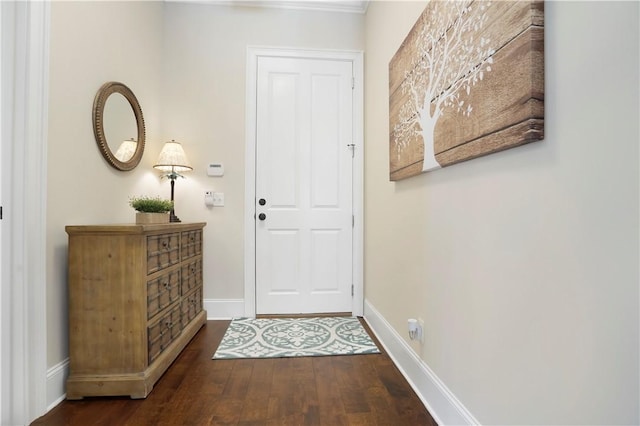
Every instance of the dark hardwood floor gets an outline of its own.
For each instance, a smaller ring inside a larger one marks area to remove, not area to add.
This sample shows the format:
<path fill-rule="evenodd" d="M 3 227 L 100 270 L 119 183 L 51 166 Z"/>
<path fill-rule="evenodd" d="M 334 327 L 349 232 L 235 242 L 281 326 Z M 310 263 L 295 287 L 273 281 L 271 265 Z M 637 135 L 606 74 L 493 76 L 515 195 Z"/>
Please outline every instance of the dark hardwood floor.
<path fill-rule="evenodd" d="M 244 360 L 213 360 L 211 359 L 230 321 L 208 321 L 158 382 L 148 397 L 142 400 L 132 400 L 127 397 L 87 398 L 81 401 L 65 401 L 44 416 L 34 421 L 31 425 L 119 425 L 340 425 L 432 425 L 436 424 L 412 389 L 386 354 Z"/>

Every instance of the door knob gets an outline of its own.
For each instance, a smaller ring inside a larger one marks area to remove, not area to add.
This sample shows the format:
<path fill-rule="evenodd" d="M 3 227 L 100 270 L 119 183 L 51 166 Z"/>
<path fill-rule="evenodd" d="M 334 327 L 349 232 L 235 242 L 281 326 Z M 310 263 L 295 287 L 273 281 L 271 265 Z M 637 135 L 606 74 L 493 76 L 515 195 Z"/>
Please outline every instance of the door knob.
<path fill-rule="evenodd" d="M 262 197 L 259 201 L 259 205 L 264 206 L 266 204 L 266 200 L 263 198 Z"/>
<path fill-rule="evenodd" d="M 261 212 L 258 216 L 258 218 L 262 221 L 264 221 L 266 218 L 266 214 L 262 213 Z"/>

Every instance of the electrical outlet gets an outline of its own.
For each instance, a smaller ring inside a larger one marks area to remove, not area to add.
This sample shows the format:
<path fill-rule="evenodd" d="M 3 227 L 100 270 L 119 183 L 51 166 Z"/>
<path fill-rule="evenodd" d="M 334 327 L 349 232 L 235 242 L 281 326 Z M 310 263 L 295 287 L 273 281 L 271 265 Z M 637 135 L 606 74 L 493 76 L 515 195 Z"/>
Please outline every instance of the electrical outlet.
<path fill-rule="evenodd" d="M 213 206 L 220 206 L 220 207 L 224 206 L 224 193 L 220 192 L 213 192 Z"/>
<path fill-rule="evenodd" d="M 424 325 L 424 321 L 422 318 L 418 318 L 419 329 L 420 331 L 419 335 L 419 339 L 420 343 L 424 343 L 424 329 L 425 331 Z"/>
<path fill-rule="evenodd" d="M 408 320 L 408 328 L 409 336 L 411 340 L 417 340 L 421 342 L 422 342 L 422 333 L 423 333 L 421 324 L 424 324 L 418 318 L 418 320 L 411 318 L 409 319 Z"/>

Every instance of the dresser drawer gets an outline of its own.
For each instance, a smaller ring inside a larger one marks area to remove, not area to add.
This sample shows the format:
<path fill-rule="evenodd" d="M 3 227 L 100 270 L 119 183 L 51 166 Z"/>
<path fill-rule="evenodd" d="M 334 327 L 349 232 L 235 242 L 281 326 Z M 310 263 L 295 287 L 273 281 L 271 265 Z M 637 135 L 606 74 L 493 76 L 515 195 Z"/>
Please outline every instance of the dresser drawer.
<path fill-rule="evenodd" d="M 182 279 L 181 284 L 181 294 L 185 295 L 195 288 L 202 285 L 202 259 L 198 259 L 191 262 L 184 264 L 181 269 L 181 275 Z"/>
<path fill-rule="evenodd" d="M 159 277 L 158 278 L 147 282 L 147 319 L 150 319 L 163 309 L 179 299 L 180 297 L 180 270 L 176 269 Z"/>
<path fill-rule="evenodd" d="M 181 256 L 183 260 L 192 257 L 199 255 L 202 251 L 202 230 L 194 230 L 190 231 L 186 231 L 182 232 L 181 237 Z"/>
<path fill-rule="evenodd" d="M 170 266 L 177 264 L 180 260 L 180 234 L 176 233 L 170 234 L 152 235 L 147 237 L 147 274 L 150 274 Z"/>
<path fill-rule="evenodd" d="M 181 320 L 180 305 L 177 305 L 152 325 L 148 327 L 148 360 L 150 365 L 182 332 Z"/>
<path fill-rule="evenodd" d="M 181 307 L 181 312 L 182 328 L 186 327 L 202 310 L 202 287 L 200 287 L 193 292 L 182 298 Z"/>

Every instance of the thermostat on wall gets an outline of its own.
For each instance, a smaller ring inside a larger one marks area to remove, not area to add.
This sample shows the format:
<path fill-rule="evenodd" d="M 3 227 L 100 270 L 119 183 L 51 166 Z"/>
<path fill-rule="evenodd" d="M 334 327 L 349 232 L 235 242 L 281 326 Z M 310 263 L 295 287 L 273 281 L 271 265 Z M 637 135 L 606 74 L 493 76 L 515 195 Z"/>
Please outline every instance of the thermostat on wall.
<path fill-rule="evenodd" d="M 208 176 L 223 176 L 224 174 L 224 168 L 223 164 L 217 163 L 210 163 L 207 168 L 207 172 Z"/>

